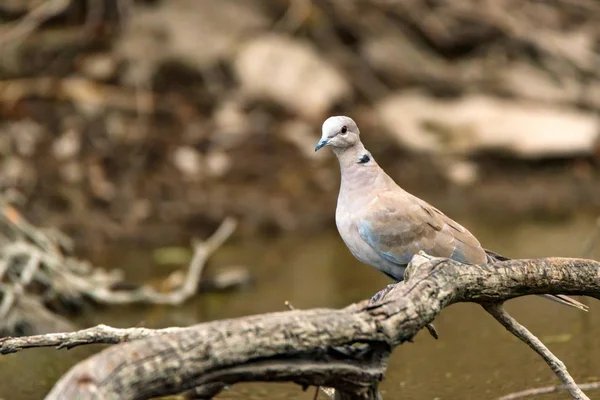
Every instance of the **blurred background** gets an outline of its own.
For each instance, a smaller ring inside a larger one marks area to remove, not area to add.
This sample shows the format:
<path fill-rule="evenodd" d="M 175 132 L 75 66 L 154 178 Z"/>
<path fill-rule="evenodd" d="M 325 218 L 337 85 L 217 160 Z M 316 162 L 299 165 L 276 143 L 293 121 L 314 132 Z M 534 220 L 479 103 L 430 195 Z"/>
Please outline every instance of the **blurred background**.
<path fill-rule="evenodd" d="M 248 282 L 232 291 L 204 294 L 179 307 L 118 306 L 67 313 L 43 304 L 77 329 L 102 322 L 114 326 L 173 326 L 284 309 L 285 299 L 298 308 L 341 306 L 369 297 L 390 282 L 382 274 L 354 260 L 336 234 L 334 216 L 340 170 L 330 150 L 314 153 L 322 122 L 330 115 L 347 115 L 357 120 L 363 141 L 381 166 L 404 188 L 436 206 L 471 230 L 487 248 L 510 257 L 565 256 L 599 258 L 594 242 L 600 206 L 599 132 L 600 86 L 600 3 L 593 0 L 430 0 L 4 0 L 0 2 L 0 187 L 4 198 L 35 226 L 58 229 L 73 239 L 76 255 L 108 269 L 121 268 L 130 282 L 155 281 L 189 262 L 189 239 L 208 236 L 229 215 L 240 221 L 232 238 L 211 259 L 207 275 L 232 264 L 248 272 Z M 383 388 L 385 399 L 493 398 L 515 391 L 557 382 L 545 363 L 474 305 L 460 304 L 445 310 L 436 323 L 441 339 L 436 341 L 424 335 L 395 351 Z M 600 380 L 600 316 L 594 301 L 586 315 L 534 297 L 512 300 L 507 308 L 562 358 L 578 382 Z M 83 348 L 70 351 L 33 350 L 0 358 L 1 398 L 41 398 L 68 367 L 99 348 Z M 251 384 L 235 387 L 218 398 L 313 398 L 294 385 Z M 22 334 L 60 330 L 57 326 L 27 323 Z"/>

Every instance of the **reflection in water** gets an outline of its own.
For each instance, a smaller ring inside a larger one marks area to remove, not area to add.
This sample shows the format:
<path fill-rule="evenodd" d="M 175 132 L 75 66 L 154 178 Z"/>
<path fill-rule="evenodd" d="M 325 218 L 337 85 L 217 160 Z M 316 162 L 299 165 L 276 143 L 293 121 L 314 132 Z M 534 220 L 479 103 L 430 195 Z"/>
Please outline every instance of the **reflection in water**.
<path fill-rule="evenodd" d="M 316 237 L 291 237 L 230 244 L 215 255 L 211 269 L 224 265 L 242 263 L 250 267 L 256 284 L 239 292 L 199 296 L 182 307 L 131 307 L 102 310 L 82 316 L 79 322 L 82 327 L 102 323 L 120 327 L 137 326 L 157 327 L 190 325 L 198 322 L 282 310 L 287 299 L 297 308 L 324 307 L 341 307 L 370 296 L 390 282 L 384 275 L 352 258 L 335 231 Z M 445 309 L 435 323 L 441 338 L 435 342 L 427 333 L 420 333 L 413 344 L 407 343 L 394 352 L 382 390 L 386 399 L 492 399 L 510 392 L 557 382 L 550 370 L 536 354 L 508 333 L 477 305 L 459 304 Z M 510 301 L 506 308 L 545 342 L 565 362 L 577 382 L 600 379 L 600 308 L 594 299 L 582 299 L 592 308 L 589 314 L 534 296 Z M 594 217 L 580 217 L 573 220 L 549 223 L 533 222 L 490 228 L 473 221 L 461 220 L 480 240 L 484 246 L 509 257 L 579 256 L 585 239 L 594 228 Z M 70 350 L 34 349 L 0 358 L 0 375 L 4 378 L 0 389 L 0 399 L 40 399 L 71 365 L 102 347 L 89 347 Z M 124 267 L 132 280 L 168 275 L 170 269 L 153 265 L 148 251 L 137 249 L 115 250 L 107 259 L 96 260 L 99 265 Z M 313 391 L 305 394 L 298 386 L 286 384 L 244 384 L 220 395 L 218 399 L 311 399 Z M 600 259 L 600 244 L 590 257 Z M 565 394 L 547 396 L 543 399 L 563 399 Z"/>

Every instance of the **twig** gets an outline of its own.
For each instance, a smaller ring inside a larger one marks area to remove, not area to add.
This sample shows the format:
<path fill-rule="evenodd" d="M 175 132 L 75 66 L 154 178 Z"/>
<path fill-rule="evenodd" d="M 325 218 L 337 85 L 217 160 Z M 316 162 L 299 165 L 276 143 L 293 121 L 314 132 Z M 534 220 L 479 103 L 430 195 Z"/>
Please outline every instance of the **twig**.
<path fill-rule="evenodd" d="M 44 2 L 30 12 L 18 22 L 14 26 L 9 32 L 0 37 L 0 49 L 7 44 L 18 46 L 22 41 L 42 24 L 49 19 L 63 12 L 70 4 L 72 0 L 50 0 Z"/>
<path fill-rule="evenodd" d="M 214 251 L 221 246 L 234 231 L 237 223 L 233 218 L 226 218 L 215 233 L 206 241 L 195 245 L 194 257 L 190 263 L 184 284 L 180 288 L 167 293 L 162 293 L 149 286 L 143 286 L 136 290 L 130 291 L 115 291 L 110 288 L 116 281 L 109 276 L 92 276 L 76 274 L 64 269 L 65 260 L 56 250 L 46 253 L 28 243 L 19 241 L 5 246 L 2 250 L 2 254 L 5 260 L 19 256 L 29 256 L 29 261 L 20 278 L 25 283 L 30 283 L 31 276 L 36 270 L 30 265 L 31 261 L 35 261 L 35 265 L 42 263 L 53 274 L 64 277 L 66 282 L 77 292 L 86 294 L 95 300 L 106 304 L 143 303 L 179 305 L 196 293 L 200 280 L 201 275 L 207 260 Z M 49 241 L 46 237 L 41 243 L 48 243 Z"/>
<path fill-rule="evenodd" d="M 183 286 L 168 293 L 162 293 L 149 286 L 143 286 L 136 290 L 130 291 L 114 291 L 106 287 L 91 287 L 86 293 L 96 300 L 108 304 L 146 303 L 155 304 L 180 305 L 196 293 L 204 267 L 210 255 L 224 243 L 234 231 L 237 224 L 235 219 L 228 217 L 222 223 L 214 234 L 206 241 L 196 245 L 194 255 L 189 267 Z"/>
<path fill-rule="evenodd" d="M 517 392 L 506 395 L 499 398 L 496 400 L 515 400 L 527 397 L 559 392 L 561 391 L 568 390 L 564 385 L 560 385 L 556 386 L 549 386 L 529 389 L 522 391 Z M 592 382 L 578 385 L 581 390 L 595 390 L 600 389 L 600 382 Z"/>
<path fill-rule="evenodd" d="M 234 231 L 237 225 L 237 221 L 231 217 L 227 217 L 221 224 L 215 233 L 206 241 L 195 246 L 195 252 L 192 260 L 190 264 L 189 271 L 184 284 L 179 290 L 164 296 L 164 303 L 173 304 L 180 304 L 196 293 L 200 280 L 201 274 L 208 259 L 231 235 Z"/>
<path fill-rule="evenodd" d="M 436 329 L 433 324 L 430 323 L 426 325 L 426 328 L 431 336 L 435 339 L 439 339 L 439 335 Z"/>
<path fill-rule="evenodd" d="M 572 397 L 577 400 L 590 400 L 577 385 L 573 378 L 569 374 L 564 363 L 553 354 L 539 339 L 520 324 L 504 310 L 502 303 L 491 303 L 482 305 L 488 313 L 489 313 L 510 332 L 524 342 L 541 356 L 547 363 L 553 371 L 563 383 L 565 390 L 568 390 Z"/>
<path fill-rule="evenodd" d="M 17 352 L 21 350 L 29 348 L 48 347 L 55 347 L 58 349 L 70 349 L 81 345 L 94 344 L 116 344 L 153 336 L 168 334 L 180 331 L 187 328 L 174 327 L 161 329 L 135 328 L 120 329 L 100 324 L 94 327 L 74 332 L 60 333 L 52 333 L 48 334 L 22 337 L 10 337 L 0 338 L 0 354 L 4 355 Z"/>
<path fill-rule="evenodd" d="M 209 257 L 233 232 L 238 223 L 232 218 L 226 218 L 214 234 L 204 242 L 194 244 L 194 254 L 181 285 L 169 292 L 161 292 L 149 285 L 143 285 L 134 290 L 114 290 L 115 284 L 122 282 L 123 276 L 118 269 L 108 272 L 68 255 L 69 243 L 65 243 L 65 238 L 55 232 L 41 230 L 31 224 L 14 208 L 0 197 L 0 222 L 2 228 L 0 252 L 0 307 L 0 330 L 12 331 L 3 325 L 8 324 L 6 318 L 19 302 L 21 296 L 40 295 L 45 298 L 66 298 L 76 302 L 82 300 L 86 297 L 105 304 L 125 304 L 138 303 L 179 305 L 197 293 L 203 271 Z M 41 293 L 29 293 L 36 284 L 43 288 Z"/>

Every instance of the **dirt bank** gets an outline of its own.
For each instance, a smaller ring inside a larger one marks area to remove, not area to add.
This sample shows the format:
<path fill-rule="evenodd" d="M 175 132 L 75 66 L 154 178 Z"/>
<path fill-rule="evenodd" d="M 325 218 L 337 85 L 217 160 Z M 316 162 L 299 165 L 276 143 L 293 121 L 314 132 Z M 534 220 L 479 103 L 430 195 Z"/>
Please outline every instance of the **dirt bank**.
<path fill-rule="evenodd" d="M 600 37 L 598 2 L 519 2 L 519 14 L 508 0 L 475 7 L 467 0 L 447 3 L 355 1 L 156 1 L 106 2 L 53 1 L 34 3 L 16 1 L 0 7 L 0 187 L 21 192 L 25 212 L 34 223 L 59 227 L 87 246 L 119 241 L 164 243 L 211 231 L 227 214 L 240 217 L 239 235 L 332 227 L 339 173 L 331 153 L 312 153 L 323 119 L 336 112 L 351 115 L 359 122 L 364 140 L 376 158 L 401 185 L 454 216 L 474 212 L 491 219 L 563 216 L 580 209 L 600 209 L 600 178 L 597 165 L 598 59 L 595 44 Z"/>

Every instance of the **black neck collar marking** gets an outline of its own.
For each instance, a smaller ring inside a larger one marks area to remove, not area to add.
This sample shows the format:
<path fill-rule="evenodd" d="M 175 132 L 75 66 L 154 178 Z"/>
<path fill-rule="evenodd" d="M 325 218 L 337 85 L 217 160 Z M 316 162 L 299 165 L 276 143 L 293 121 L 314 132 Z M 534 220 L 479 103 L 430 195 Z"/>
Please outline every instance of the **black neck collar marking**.
<path fill-rule="evenodd" d="M 370 161 L 371 159 L 369 155 L 368 154 L 364 154 L 358 161 L 358 164 L 364 164 Z"/>

